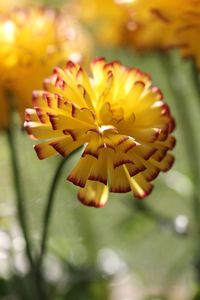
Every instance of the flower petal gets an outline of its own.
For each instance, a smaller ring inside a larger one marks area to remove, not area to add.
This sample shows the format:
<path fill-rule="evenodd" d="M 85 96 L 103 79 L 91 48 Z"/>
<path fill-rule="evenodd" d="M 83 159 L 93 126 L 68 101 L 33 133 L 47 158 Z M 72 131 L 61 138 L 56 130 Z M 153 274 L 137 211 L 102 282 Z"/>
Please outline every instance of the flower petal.
<path fill-rule="evenodd" d="M 165 172 L 169 170 L 172 166 L 174 162 L 174 157 L 170 154 L 168 154 L 159 162 L 152 158 L 151 157 L 149 161 L 157 167 L 162 171 Z"/>
<path fill-rule="evenodd" d="M 90 174 L 88 178 L 89 180 L 98 181 L 104 183 L 106 186 L 107 182 L 107 176 L 108 178 L 107 169 L 108 169 L 107 162 L 107 150 L 102 149 L 102 150 L 99 151 L 99 154 L 98 159 L 95 160 L 91 169 Z"/>
<path fill-rule="evenodd" d="M 112 163 L 110 159 L 109 174 L 109 176 L 110 192 L 117 193 L 125 193 L 130 191 L 131 190 L 130 185 L 127 179 L 126 175 L 124 171 L 123 165 L 119 166 L 116 168 L 115 168 L 111 165 Z"/>
<path fill-rule="evenodd" d="M 57 152 L 50 146 L 48 142 L 44 142 L 39 144 L 38 144 L 34 146 L 34 148 L 38 157 L 40 160 L 44 159 L 48 157 L 50 157 L 57 154 Z"/>
<path fill-rule="evenodd" d="M 134 148 L 134 153 L 135 153 L 139 156 L 140 156 L 146 160 L 148 160 L 157 150 L 154 146 L 154 144 L 141 144 L 143 145 L 139 145 Z"/>
<path fill-rule="evenodd" d="M 129 182 L 131 189 L 133 193 L 136 198 L 141 199 L 145 198 L 146 196 L 150 194 L 153 188 L 153 185 L 147 181 L 146 180 L 142 174 L 138 174 L 135 176 L 134 177 L 130 177 L 130 176 L 126 167 L 127 166 L 124 166 L 124 170 L 127 177 L 128 182 Z"/>
<path fill-rule="evenodd" d="M 79 201 L 88 206 L 99 208 L 100 208 L 104 207 L 108 199 L 108 186 L 100 182 L 92 181 L 88 180 L 84 188 L 82 188 L 79 190 L 78 197 Z"/>
<path fill-rule="evenodd" d="M 160 130 L 156 128 L 143 128 L 137 129 L 133 128 L 132 133 L 132 137 L 133 135 L 135 139 L 140 142 L 140 141 L 152 143 L 156 141 L 158 139 Z"/>
<path fill-rule="evenodd" d="M 159 144 L 157 145 L 161 145 L 165 147 L 166 147 L 171 150 L 175 147 L 176 141 L 175 137 L 171 136 L 167 136 L 169 137 L 164 141 L 160 142 L 162 141 L 157 141 L 156 140 L 155 145 Z"/>
<path fill-rule="evenodd" d="M 95 163 L 96 160 L 97 159 L 92 156 L 88 155 L 84 157 L 81 157 L 80 159 L 74 168 L 66 179 L 78 186 L 83 187 L 85 186 L 86 182 L 87 181 L 94 163 Z"/>
<path fill-rule="evenodd" d="M 28 133 L 28 134 L 37 139 L 50 139 L 57 138 L 63 135 L 61 130 L 56 130 L 52 131 L 52 127 L 49 125 L 36 122 L 27 122 L 25 121 L 24 127 L 25 127 Z"/>
<path fill-rule="evenodd" d="M 25 124 L 27 124 L 27 122 L 31 121 L 35 122 L 39 122 L 39 119 L 37 115 L 35 110 L 30 108 L 29 108 L 25 110 Z"/>
<path fill-rule="evenodd" d="M 78 148 L 83 145 L 86 140 L 86 138 L 80 138 L 75 141 L 74 140 L 70 135 L 66 136 L 63 136 L 65 137 L 49 142 L 49 143 L 56 151 L 64 157 L 68 156 L 69 154 Z"/>

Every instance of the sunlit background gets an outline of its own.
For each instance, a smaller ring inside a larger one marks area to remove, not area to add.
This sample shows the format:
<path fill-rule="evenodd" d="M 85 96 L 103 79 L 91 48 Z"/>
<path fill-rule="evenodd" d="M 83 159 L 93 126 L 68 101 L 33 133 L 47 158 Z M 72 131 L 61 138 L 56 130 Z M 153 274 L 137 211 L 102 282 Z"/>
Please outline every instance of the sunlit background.
<path fill-rule="evenodd" d="M 111 194 L 105 208 L 97 209 L 85 207 L 76 198 L 77 188 L 65 180 L 80 153 L 77 153 L 67 161 L 60 180 L 53 209 L 48 240 L 48 250 L 44 260 L 44 275 L 48 299 L 89 300 L 191 300 L 198 291 L 198 274 L 194 265 L 200 262 L 200 255 L 197 250 L 200 243 L 200 237 L 197 233 L 196 218 L 197 207 L 193 197 L 194 193 L 193 168 L 191 161 L 198 166 L 198 162 L 186 146 L 195 136 L 195 146 L 198 152 L 200 146 L 199 131 L 199 96 L 193 76 L 192 60 L 182 58 L 178 50 L 173 50 L 170 54 L 172 68 L 170 78 L 165 68 L 168 63 L 169 55 L 164 58 L 158 51 L 141 53 L 137 50 L 137 35 L 134 48 L 134 38 L 130 37 L 137 25 L 130 19 L 127 24 L 127 5 L 113 8 L 109 1 L 90 0 L 29 2 L 12 0 L 0 5 L 0 23 L 4 22 L 4 29 L 0 28 L 0 44 L 6 34 L 7 43 L 5 49 L 0 45 L 0 57 L 7 57 L 0 65 L 1 74 L 0 87 L 7 81 L 11 85 L 17 99 L 15 106 L 20 113 L 13 116 L 13 130 L 17 147 L 16 150 L 19 160 L 28 225 L 28 231 L 34 256 L 38 253 L 42 230 L 44 209 L 53 175 L 60 158 L 54 157 L 40 162 L 33 150 L 34 141 L 30 140 L 21 125 L 25 107 L 31 106 L 31 90 L 41 89 L 43 79 L 49 75 L 55 65 L 63 65 L 68 58 L 82 63 L 87 70 L 90 59 L 97 56 L 102 56 L 109 60 L 120 60 L 124 65 L 137 67 L 151 74 L 154 84 L 161 89 L 175 119 L 177 127 L 175 133 L 177 144 L 174 151 L 176 160 L 172 169 L 155 180 L 155 186 L 151 195 L 142 201 L 134 200 L 131 194 Z M 5 300 L 19 299 L 30 300 L 39 299 L 34 290 L 29 271 L 29 265 L 25 252 L 25 241 L 18 220 L 8 138 L 1 123 L 0 141 L 0 299 Z M 46 25 L 41 23 L 40 12 L 35 13 L 37 18 L 31 21 L 32 15 L 25 15 L 17 9 L 19 15 L 28 20 L 24 33 L 19 21 L 18 28 L 13 28 L 11 21 L 7 20 L 9 8 L 14 8 L 16 4 L 31 7 L 37 5 L 49 5 L 53 9 L 60 10 L 59 17 L 50 15 Z M 20 57 L 20 66 L 15 73 L 11 71 L 11 77 L 7 78 L 7 67 L 11 68 L 15 63 L 15 57 L 10 57 L 8 48 L 12 46 L 12 30 L 18 30 L 21 35 L 21 48 L 15 49 Z M 42 26 L 46 27 L 42 37 L 37 33 L 37 26 L 40 33 Z M 65 42 L 56 48 L 58 44 L 53 44 L 55 40 L 60 39 Z M 24 39 L 32 52 L 24 51 Z M 45 50 L 43 57 L 37 60 L 40 49 Z M 59 27 L 55 30 L 54 19 L 59 18 Z M 187 117 L 182 110 L 182 101 L 185 103 Z M 125 35 L 126 25 L 131 30 Z M 33 40 L 29 35 L 35 31 Z M 0 94 L 6 93 L 1 89 Z"/>

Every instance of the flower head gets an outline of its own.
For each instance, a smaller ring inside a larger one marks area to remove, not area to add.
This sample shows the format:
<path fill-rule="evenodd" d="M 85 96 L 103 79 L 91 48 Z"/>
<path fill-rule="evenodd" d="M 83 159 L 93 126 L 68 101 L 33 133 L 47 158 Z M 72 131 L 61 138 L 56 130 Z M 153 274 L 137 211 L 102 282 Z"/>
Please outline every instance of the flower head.
<path fill-rule="evenodd" d="M 26 4 L 28 2 L 25 0 L 9 0 L 5 1 L 1 1 L 0 4 L 0 12 L 7 12 L 8 10 L 13 8 L 14 7 L 18 7 Z"/>
<path fill-rule="evenodd" d="M 178 47 L 181 49 L 181 53 L 184 57 L 189 56 L 193 56 L 200 67 L 200 45 L 199 41 L 200 27 L 200 0 L 175 0 L 177 1 L 169 0 L 168 1 L 162 0 L 121 0 L 120 3 L 127 7 L 130 13 L 130 23 L 133 22 L 138 26 L 134 26 L 134 30 L 130 31 L 128 35 L 128 40 L 131 41 L 134 47 L 141 50 L 164 49 L 174 47 Z"/>
<path fill-rule="evenodd" d="M 65 69 L 55 68 L 53 75 L 45 81 L 45 91 L 33 91 L 33 99 L 34 109 L 27 109 L 25 126 L 29 134 L 36 139 L 45 140 L 34 147 L 40 160 L 54 155 L 58 153 L 65 156 L 84 144 L 84 149 L 80 159 L 69 175 L 68 180 L 80 187 L 78 195 L 79 200 L 85 204 L 91 206 L 100 207 L 104 206 L 108 198 L 108 192 L 123 193 L 131 191 L 136 198 L 142 199 L 150 193 L 153 187 L 151 181 L 158 176 L 160 171 L 167 171 L 172 165 L 174 158 L 169 152 L 175 146 L 175 138 L 169 134 L 174 130 L 174 121 L 167 105 L 162 101 L 163 95 L 159 89 L 151 86 L 151 79 L 148 75 L 135 68 L 127 68 L 117 61 L 107 63 L 104 58 L 97 58 L 91 64 L 92 77 L 89 77 L 82 67 L 69 61 Z"/>
<path fill-rule="evenodd" d="M 184 7 L 186 0 L 177 0 L 175 1 L 171 0 L 167 1 L 161 0 L 131 0 L 127 1 L 125 0 L 121 0 L 121 4 L 126 6 L 130 13 L 130 18 L 129 22 L 135 22 L 138 26 L 134 26 L 134 30 L 130 30 L 129 37 L 133 44 L 133 46 L 140 50 L 149 50 L 157 48 L 162 48 L 168 46 L 169 37 L 173 34 L 174 27 L 173 29 L 172 23 L 175 19 L 179 17 Z"/>
<path fill-rule="evenodd" d="M 181 54 L 185 57 L 193 57 L 195 61 L 198 68 L 200 69 L 200 44 L 199 40 L 200 32 L 200 1 L 198 0 L 188 0 L 184 10 L 180 16 L 180 17 L 174 20 L 173 25 L 173 33 L 174 33 L 169 42 L 170 43 L 180 48 Z"/>
<path fill-rule="evenodd" d="M 66 57 L 81 60 L 90 52 L 90 43 L 86 35 L 70 16 L 64 16 L 60 13 L 48 8 L 35 7 L 27 8 L 16 8 L 0 15 L 0 69 L 1 73 L 0 86 L 2 93 L 0 97 L 1 106 L 5 110 L 1 111 L 4 118 L 0 115 L 0 127 L 7 127 L 9 124 L 9 118 L 5 111 L 8 104 L 4 92 L 8 90 L 13 94 L 16 102 L 15 106 L 23 118 L 25 109 L 30 103 L 31 95 L 33 88 L 42 88 L 42 81 L 49 73 L 55 65 L 63 66 L 66 59 Z"/>
<path fill-rule="evenodd" d="M 86 0 L 75 0 L 71 6 L 73 12 L 85 25 L 89 27 L 100 44 L 104 46 L 115 46 L 123 43 L 124 36 L 124 32 L 126 28 L 126 24 L 128 19 L 128 13 L 127 9 L 117 4 L 117 0 L 107 0 L 103 2 L 100 0 L 92 0 L 94 1 Z M 67 5 L 68 10 L 69 5 Z"/>

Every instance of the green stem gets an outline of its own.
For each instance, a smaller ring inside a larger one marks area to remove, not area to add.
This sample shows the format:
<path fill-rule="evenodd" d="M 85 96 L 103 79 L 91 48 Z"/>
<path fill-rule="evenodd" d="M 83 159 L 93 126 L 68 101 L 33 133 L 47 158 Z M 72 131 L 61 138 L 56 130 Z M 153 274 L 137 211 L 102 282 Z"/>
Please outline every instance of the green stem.
<path fill-rule="evenodd" d="M 197 241 L 196 258 L 195 265 L 197 273 L 197 279 L 199 284 L 200 280 L 200 220 L 199 222 L 200 214 L 200 199 L 199 192 L 197 188 L 200 184 L 200 180 L 199 161 L 198 150 L 196 151 L 196 155 L 197 161 L 196 158 L 193 162 L 194 166 L 193 167 L 196 171 L 196 177 L 194 172 L 194 177 L 195 192 L 194 190 L 196 200 L 194 204 L 194 213 L 197 226 Z M 193 83 L 198 97 L 197 105 L 200 109 L 200 104 L 199 106 L 200 100 L 200 75 L 195 61 L 193 59 L 192 64 L 192 69 Z M 200 290 L 199 290 L 197 298 L 200 297 Z"/>
<path fill-rule="evenodd" d="M 176 77 L 177 66 L 174 66 L 173 56 L 168 55 L 167 60 L 163 57 L 160 61 L 163 67 L 163 71 L 166 75 L 168 79 L 172 95 L 174 95 L 175 104 L 177 105 L 177 112 L 179 116 L 182 121 L 180 124 L 182 127 L 182 131 L 184 139 L 186 152 L 187 152 L 188 159 L 191 170 L 192 179 L 194 190 L 193 188 L 193 193 L 192 197 L 193 201 L 193 208 L 195 223 L 195 237 L 196 235 L 195 241 L 197 241 L 197 247 L 195 255 L 195 260 L 196 258 L 195 264 L 197 272 L 197 276 L 200 281 L 200 257 L 199 253 L 200 249 L 200 223 L 199 219 L 200 215 L 200 195 L 198 189 L 200 182 L 199 159 L 198 146 L 196 142 L 196 138 L 193 125 L 193 119 L 189 114 L 187 104 L 188 104 L 188 100 L 182 91 L 174 84 L 171 79 L 173 74 Z M 199 83 L 197 82 L 198 78 L 195 78 L 195 74 L 193 72 L 193 83 L 197 90 L 198 95 L 200 95 Z M 177 72 L 177 76 L 179 75 Z"/>
<path fill-rule="evenodd" d="M 174 95 L 175 104 L 177 105 L 177 112 L 179 116 L 182 121 L 180 125 L 182 126 L 182 131 L 184 139 L 185 147 L 187 154 L 189 163 L 191 170 L 192 179 L 194 187 L 193 198 L 194 209 L 194 213 L 196 225 L 197 234 L 200 235 L 200 224 L 199 220 L 200 212 L 200 196 L 197 189 L 200 183 L 199 163 L 199 159 L 198 148 L 196 142 L 196 137 L 194 132 L 193 123 L 192 125 L 193 120 L 188 114 L 187 103 L 189 102 L 185 99 L 184 90 L 182 93 L 176 85 L 171 82 L 172 75 L 176 76 L 175 71 L 176 68 L 173 68 L 173 57 L 169 56 L 167 60 L 164 58 L 160 60 L 163 66 L 163 70 L 167 73 L 169 84 L 171 91 L 172 95 Z"/>
<path fill-rule="evenodd" d="M 49 231 L 50 219 L 52 214 L 55 197 L 56 192 L 61 175 L 66 162 L 71 156 L 73 154 L 79 150 L 79 148 L 72 153 L 60 161 L 57 168 L 51 183 L 49 192 L 47 200 L 46 206 L 43 217 L 43 229 L 42 233 L 41 244 L 40 253 L 38 261 L 38 269 L 41 269 L 44 257 L 46 253 L 47 245 L 47 240 Z"/>
<path fill-rule="evenodd" d="M 20 168 L 18 164 L 17 150 L 16 147 L 14 135 L 12 128 L 8 128 L 10 129 L 7 129 L 7 135 L 8 143 L 10 151 L 10 156 L 12 165 L 13 177 L 13 181 L 16 193 L 16 198 L 17 208 L 18 218 L 22 232 L 22 233 L 24 237 L 26 246 L 25 247 L 26 253 L 30 266 L 33 279 L 35 286 L 35 290 L 37 294 L 38 299 L 44 300 L 46 299 L 44 294 L 41 288 L 41 284 L 39 281 L 38 274 L 37 274 L 32 254 L 31 250 L 31 246 L 29 238 L 29 234 L 27 228 L 26 212 L 25 209 L 24 205 L 25 201 L 21 183 Z"/>
<path fill-rule="evenodd" d="M 191 67 L 192 71 L 191 69 L 192 72 L 193 82 L 199 99 L 198 99 L 200 102 L 200 76 L 199 71 L 196 64 L 195 60 L 193 59 L 191 63 Z"/>
<path fill-rule="evenodd" d="M 19 220 L 23 234 L 26 244 L 26 252 L 31 268 L 33 268 L 34 264 L 32 256 L 31 249 L 28 232 L 27 231 L 27 225 L 24 206 L 25 200 L 24 202 L 24 197 L 23 192 L 21 186 L 20 178 L 20 174 L 17 155 L 15 147 L 14 136 L 12 129 L 7 129 L 7 135 L 9 146 L 12 165 L 13 174 L 13 178 L 16 194 L 17 205 L 17 209 Z"/>

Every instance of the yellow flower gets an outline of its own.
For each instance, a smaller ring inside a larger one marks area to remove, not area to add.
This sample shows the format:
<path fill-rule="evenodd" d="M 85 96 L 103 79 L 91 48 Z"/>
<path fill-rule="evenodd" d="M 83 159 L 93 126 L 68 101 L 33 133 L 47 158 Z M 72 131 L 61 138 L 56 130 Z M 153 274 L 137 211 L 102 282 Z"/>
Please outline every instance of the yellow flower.
<path fill-rule="evenodd" d="M 14 7 L 18 7 L 25 4 L 28 1 L 24 0 L 9 0 L 5 1 L 0 1 L 0 12 L 7 12 L 9 8 L 10 9 Z"/>
<path fill-rule="evenodd" d="M 92 0 L 94 1 L 86 0 L 77 0 L 73 1 L 72 8 L 73 13 L 85 24 L 90 27 L 90 28 L 98 42 L 104 46 L 116 46 L 123 43 L 124 37 L 124 32 L 126 29 L 126 25 L 128 17 L 128 11 L 124 7 L 117 5 L 117 1 L 113 0 L 108 0 L 104 1 L 100 0 Z M 68 10 L 68 4 L 67 7 Z"/>
<path fill-rule="evenodd" d="M 3 109 L 0 114 L 0 127 L 7 127 L 9 124 L 9 117 L 6 108 L 8 105 L 4 92 L 8 90 L 14 95 L 15 101 L 15 106 L 23 119 L 25 107 L 31 104 L 31 95 L 34 88 L 42 89 L 42 81 L 51 71 L 55 65 L 63 66 L 66 58 L 80 61 L 89 55 L 91 46 L 88 38 L 79 26 L 70 16 L 58 13 L 51 9 L 38 7 L 15 9 L 0 15 L 0 69 L 1 73 L 0 88 L 2 94 L 0 97 L 1 106 Z"/>
<path fill-rule="evenodd" d="M 177 1 L 169 0 L 170 1 L 158 0 L 121 0 L 120 3 L 126 6 L 130 13 L 130 19 L 129 23 L 133 22 L 137 24 L 132 31 L 130 30 L 129 36 L 129 40 L 133 41 L 133 46 L 141 50 L 148 50 L 158 48 L 163 48 L 167 43 L 169 37 L 173 31 L 171 27 L 171 21 L 177 18 L 181 13 L 182 9 L 184 6 L 184 2 L 189 0 L 175 0 Z"/>
<path fill-rule="evenodd" d="M 81 158 L 68 177 L 69 181 L 80 187 L 78 195 L 79 200 L 88 206 L 103 207 L 108 199 L 108 192 L 123 193 L 131 191 L 136 198 L 142 199 L 150 193 L 153 187 L 151 181 L 162 171 L 167 171 L 172 165 L 174 158 L 169 152 L 175 146 L 175 138 L 169 134 L 174 130 L 174 122 L 167 105 L 162 101 L 163 95 L 159 89 L 151 86 L 151 80 L 148 75 L 135 68 L 128 68 L 116 61 L 108 63 L 102 58 L 97 58 L 91 64 L 92 77 L 89 77 L 82 67 L 69 61 L 64 69 L 56 68 L 52 76 L 45 81 L 45 91 L 33 91 L 33 99 L 34 109 L 27 109 L 25 126 L 28 132 L 33 138 L 45 140 L 41 143 L 36 145 L 35 150 L 40 160 L 54 155 L 58 153 L 65 157 L 77 148 L 84 144 L 84 148 Z"/>
<path fill-rule="evenodd" d="M 138 25 L 134 26 L 134 30 L 129 32 L 129 41 L 131 41 L 134 47 L 140 50 L 164 49 L 172 47 L 179 47 L 183 56 L 194 56 L 198 66 L 200 67 L 200 45 L 199 41 L 200 29 L 200 0 L 167 0 L 169 1 L 161 0 L 121 0 L 120 2 L 126 6 L 130 13 L 131 18 L 130 23 L 131 25 L 131 21 Z"/>
<path fill-rule="evenodd" d="M 172 44 L 179 47 L 182 55 L 185 57 L 193 57 L 199 69 L 200 69 L 200 42 L 199 38 L 200 34 L 200 0 L 188 0 L 188 4 L 187 4 L 183 13 L 181 14 L 180 18 L 175 19 L 173 23 L 173 29 L 174 33 L 170 41 L 168 42 Z"/>

